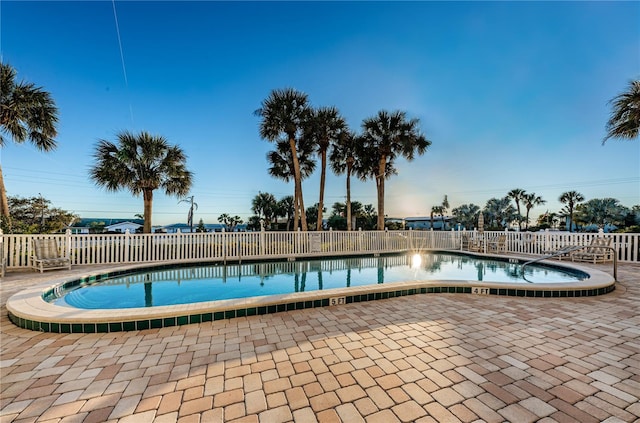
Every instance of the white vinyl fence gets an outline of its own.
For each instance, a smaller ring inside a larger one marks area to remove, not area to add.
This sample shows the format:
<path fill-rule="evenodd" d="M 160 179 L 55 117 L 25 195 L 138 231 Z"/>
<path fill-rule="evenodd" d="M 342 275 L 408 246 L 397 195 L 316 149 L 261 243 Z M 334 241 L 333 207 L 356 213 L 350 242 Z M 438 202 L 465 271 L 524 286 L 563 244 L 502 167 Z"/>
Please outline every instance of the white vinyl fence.
<path fill-rule="evenodd" d="M 31 268 L 34 238 L 57 238 L 63 253 L 70 257 L 72 265 L 119 264 L 166 261 L 241 261 L 247 259 L 297 258 L 304 257 L 386 253 L 417 250 L 451 250 L 460 249 L 462 232 L 450 231 L 352 231 L 294 232 L 224 232 L 157 234 L 56 234 L 24 235 L 2 234 L 0 246 L 8 271 Z M 506 233 L 507 239 L 506 252 L 528 255 L 541 255 L 568 246 L 588 245 L 594 237 L 611 237 L 620 262 L 640 262 L 640 234 L 597 234 L 553 232 L 486 232 L 482 233 L 466 231 L 474 236 L 489 240 Z"/>

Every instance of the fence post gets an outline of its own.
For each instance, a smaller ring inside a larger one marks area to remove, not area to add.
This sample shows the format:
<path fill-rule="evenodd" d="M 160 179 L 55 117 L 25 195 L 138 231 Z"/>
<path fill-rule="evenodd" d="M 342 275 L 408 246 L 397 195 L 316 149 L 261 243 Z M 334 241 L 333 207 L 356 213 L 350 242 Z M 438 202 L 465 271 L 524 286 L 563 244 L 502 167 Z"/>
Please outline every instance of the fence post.
<path fill-rule="evenodd" d="M 224 226 L 221 230 L 222 248 L 223 263 L 226 265 L 227 252 L 227 248 L 226 233 Z"/>
<path fill-rule="evenodd" d="M 123 261 L 127 262 L 131 262 L 130 253 L 130 248 L 131 234 L 129 229 L 125 229 L 125 236 L 123 242 L 123 258 L 122 256 Z"/>
<path fill-rule="evenodd" d="M 71 250 L 71 231 L 68 227 L 65 232 L 65 237 L 66 251 L 71 262 L 71 263 L 75 262 L 71 256 L 72 251 Z"/>

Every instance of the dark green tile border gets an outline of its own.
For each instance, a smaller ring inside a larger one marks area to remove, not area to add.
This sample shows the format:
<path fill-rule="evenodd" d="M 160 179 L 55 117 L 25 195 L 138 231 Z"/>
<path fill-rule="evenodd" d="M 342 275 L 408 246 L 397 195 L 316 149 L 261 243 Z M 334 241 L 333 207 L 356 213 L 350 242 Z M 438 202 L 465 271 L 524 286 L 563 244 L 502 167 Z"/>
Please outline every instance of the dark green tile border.
<path fill-rule="evenodd" d="M 103 333 L 154 329 L 215 321 L 243 317 L 329 306 L 329 298 L 310 300 L 222 311 L 147 320 L 100 323 L 70 323 L 41 322 L 20 318 L 9 312 L 8 316 L 11 322 L 22 328 L 37 331 L 66 334 L 71 333 Z M 489 295 L 537 298 L 574 298 L 604 295 L 615 290 L 615 283 L 609 286 L 595 289 L 565 290 L 534 290 L 503 288 L 489 288 Z M 345 296 L 345 302 L 348 304 L 380 300 L 397 297 L 421 294 L 437 294 L 442 293 L 471 294 L 472 288 L 468 286 L 455 286 L 433 287 L 412 288 L 403 290 L 394 290 Z"/>

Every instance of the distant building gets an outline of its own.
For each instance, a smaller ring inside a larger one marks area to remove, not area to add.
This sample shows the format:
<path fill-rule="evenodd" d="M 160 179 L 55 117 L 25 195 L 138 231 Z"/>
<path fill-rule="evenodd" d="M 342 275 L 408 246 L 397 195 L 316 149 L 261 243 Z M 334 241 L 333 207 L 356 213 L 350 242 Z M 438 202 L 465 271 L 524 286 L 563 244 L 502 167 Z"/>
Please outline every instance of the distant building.
<path fill-rule="evenodd" d="M 141 224 L 129 221 L 124 221 L 126 222 L 121 222 L 106 226 L 105 227 L 105 232 L 110 233 L 124 233 L 128 230 L 131 233 L 135 233 L 139 229 L 144 226 Z"/>
<path fill-rule="evenodd" d="M 160 232 L 169 233 L 177 233 L 179 229 L 180 233 L 190 233 L 192 228 L 188 225 L 183 223 L 177 223 L 175 224 L 167 225 L 160 228 Z M 223 230 L 228 231 L 226 225 L 219 223 L 212 224 L 204 224 L 205 232 L 222 232 Z M 236 226 L 234 229 L 235 232 L 246 232 L 247 224 L 241 224 Z M 193 232 L 197 232 L 198 228 L 198 224 L 193 224 Z"/>
<path fill-rule="evenodd" d="M 104 233 L 107 232 L 119 232 L 124 233 L 128 228 L 132 233 L 144 225 L 144 220 L 140 219 L 124 219 L 102 218 L 83 218 L 76 221 L 70 226 L 67 228 L 74 234 Z"/>
<path fill-rule="evenodd" d="M 433 216 L 433 222 L 430 216 L 424 217 L 408 217 L 404 218 L 405 226 L 407 229 L 420 230 L 443 230 L 443 218 L 439 216 Z M 454 217 L 450 216 L 444 216 L 444 230 L 451 230 Z"/>

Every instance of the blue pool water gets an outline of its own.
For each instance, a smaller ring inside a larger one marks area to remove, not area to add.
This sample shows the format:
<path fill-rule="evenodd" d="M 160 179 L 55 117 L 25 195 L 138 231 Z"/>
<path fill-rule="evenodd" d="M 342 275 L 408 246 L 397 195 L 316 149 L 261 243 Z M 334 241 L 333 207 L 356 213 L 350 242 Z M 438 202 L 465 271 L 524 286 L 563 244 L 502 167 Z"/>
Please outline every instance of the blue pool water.
<path fill-rule="evenodd" d="M 73 288 L 60 290 L 46 300 L 58 305 L 87 309 L 108 309 L 161 306 L 309 291 L 419 280 L 463 280 L 529 284 L 536 283 L 576 282 L 589 277 L 585 273 L 538 265 L 527 266 L 523 279 L 520 264 L 506 261 L 485 259 L 452 253 L 435 252 L 374 257 L 338 258 L 329 259 L 198 266 L 165 267 L 101 279 L 97 282 L 82 284 Z"/>

